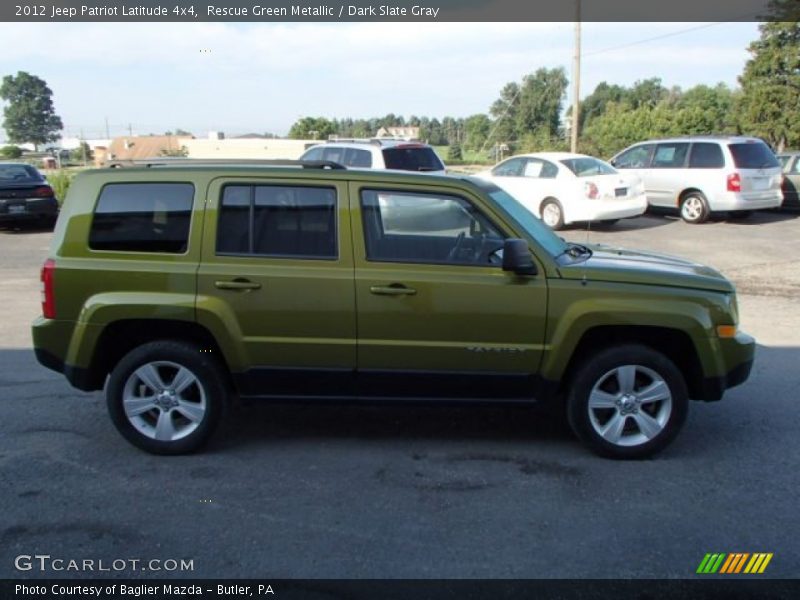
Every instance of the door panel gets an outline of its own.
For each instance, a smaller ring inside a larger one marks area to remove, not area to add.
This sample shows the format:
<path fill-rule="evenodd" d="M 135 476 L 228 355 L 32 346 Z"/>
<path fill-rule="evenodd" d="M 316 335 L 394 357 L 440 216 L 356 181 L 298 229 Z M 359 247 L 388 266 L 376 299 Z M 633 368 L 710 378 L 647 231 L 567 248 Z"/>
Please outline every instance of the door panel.
<path fill-rule="evenodd" d="M 491 395 L 491 386 L 481 388 L 481 383 L 496 382 L 495 397 L 530 394 L 530 387 L 508 386 L 535 376 L 540 362 L 545 330 L 547 291 L 544 277 L 517 277 L 488 262 L 490 252 L 502 246 L 503 231 L 488 220 L 471 198 L 426 193 L 411 186 L 400 186 L 394 191 L 364 189 L 353 182 L 350 195 L 355 261 L 355 281 L 357 310 L 359 387 L 378 395 L 404 395 L 419 382 L 418 395 L 469 397 Z M 474 212 L 467 215 L 478 222 L 446 221 L 450 203 Z M 404 223 L 405 230 L 394 226 L 387 235 L 382 220 L 388 214 L 394 223 Z M 394 237 L 414 239 L 414 243 L 398 243 Z M 416 223 L 408 215 L 416 211 Z"/>
<path fill-rule="evenodd" d="M 209 187 L 202 262 L 198 274 L 198 320 L 210 319 L 209 313 L 228 315 L 230 336 L 241 339 L 244 358 L 243 370 L 271 369 L 286 374 L 281 369 L 341 370 L 353 374 L 356 356 L 355 311 L 350 225 L 347 215 L 347 189 L 344 183 L 333 182 L 302 186 L 291 181 L 261 180 L 253 178 L 221 178 L 213 181 Z"/>

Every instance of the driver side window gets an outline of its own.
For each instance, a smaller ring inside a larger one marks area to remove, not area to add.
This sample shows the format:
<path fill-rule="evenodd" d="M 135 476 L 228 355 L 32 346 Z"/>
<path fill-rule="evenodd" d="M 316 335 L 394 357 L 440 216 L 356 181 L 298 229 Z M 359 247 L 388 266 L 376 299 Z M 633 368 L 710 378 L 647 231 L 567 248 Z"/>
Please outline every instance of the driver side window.
<path fill-rule="evenodd" d="M 362 190 L 361 202 L 368 261 L 493 266 L 503 262 L 496 252 L 503 247 L 504 235 L 466 199 L 451 195 L 379 190 Z"/>

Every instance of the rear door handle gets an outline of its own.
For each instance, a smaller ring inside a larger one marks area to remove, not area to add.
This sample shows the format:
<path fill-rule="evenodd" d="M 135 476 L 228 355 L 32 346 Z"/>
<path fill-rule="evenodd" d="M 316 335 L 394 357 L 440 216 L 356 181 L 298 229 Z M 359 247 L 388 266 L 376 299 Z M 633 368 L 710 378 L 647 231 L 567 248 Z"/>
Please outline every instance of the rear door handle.
<path fill-rule="evenodd" d="M 226 290 L 256 290 L 261 288 L 261 284 L 243 279 L 242 280 L 222 281 L 215 281 L 215 288 Z"/>
<path fill-rule="evenodd" d="M 392 296 L 407 295 L 414 295 L 418 292 L 413 288 L 409 288 L 400 284 L 393 284 L 389 286 L 370 286 L 370 293 L 377 295 L 388 295 Z"/>

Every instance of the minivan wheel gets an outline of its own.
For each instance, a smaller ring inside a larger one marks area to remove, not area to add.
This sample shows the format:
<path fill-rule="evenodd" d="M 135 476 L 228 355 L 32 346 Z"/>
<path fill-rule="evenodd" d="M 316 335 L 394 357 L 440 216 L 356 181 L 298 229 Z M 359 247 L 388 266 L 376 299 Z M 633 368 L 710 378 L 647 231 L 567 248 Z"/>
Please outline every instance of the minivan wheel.
<path fill-rule="evenodd" d="M 135 446 L 155 454 L 182 454 L 197 450 L 208 440 L 221 419 L 228 398 L 228 389 L 219 366 L 210 356 L 202 354 L 197 346 L 179 341 L 156 341 L 139 346 L 124 356 L 112 371 L 106 387 L 106 402 L 112 421 L 120 433 Z"/>
<path fill-rule="evenodd" d="M 685 222 L 693 224 L 699 224 L 704 222 L 708 219 L 710 212 L 707 201 L 704 195 L 698 192 L 691 192 L 682 199 L 680 206 L 680 213 L 681 217 Z"/>
<path fill-rule="evenodd" d="M 543 222 L 553 230 L 561 230 L 564 226 L 563 209 L 559 201 L 553 198 L 547 198 L 542 204 L 540 210 L 540 215 Z"/>
<path fill-rule="evenodd" d="M 660 451 L 674 439 L 686 419 L 688 408 L 688 392 L 683 376 L 671 360 L 659 352 L 645 346 L 631 344 L 609 348 L 593 356 L 579 367 L 567 397 L 567 411 L 569 422 L 574 432 L 591 450 L 602 456 L 619 459 L 636 459 L 648 457 Z"/>

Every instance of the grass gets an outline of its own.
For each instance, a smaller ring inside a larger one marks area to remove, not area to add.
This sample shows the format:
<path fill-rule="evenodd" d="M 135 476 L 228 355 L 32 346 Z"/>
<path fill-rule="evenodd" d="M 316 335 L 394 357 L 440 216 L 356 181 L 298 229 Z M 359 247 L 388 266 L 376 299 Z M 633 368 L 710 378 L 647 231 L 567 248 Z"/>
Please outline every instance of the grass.
<path fill-rule="evenodd" d="M 59 169 L 61 170 L 45 171 L 48 182 L 53 189 L 55 193 L 56 198 L 60 205 L 62 204 L 66 196 L 72 180 L 80 169 Z"/>

